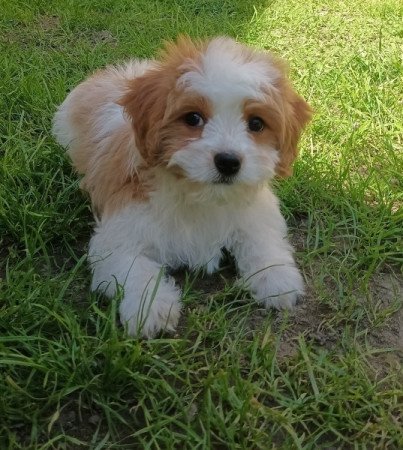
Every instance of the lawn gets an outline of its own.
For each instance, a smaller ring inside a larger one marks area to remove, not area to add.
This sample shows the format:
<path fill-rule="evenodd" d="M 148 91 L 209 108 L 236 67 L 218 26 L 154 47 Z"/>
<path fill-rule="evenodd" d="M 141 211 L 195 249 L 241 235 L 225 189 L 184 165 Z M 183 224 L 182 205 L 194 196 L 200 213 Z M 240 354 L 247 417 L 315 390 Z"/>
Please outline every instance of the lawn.
<path fill-rule="evenodd" d="M 295 0 L 281 1 L 259 0 L 25 0 L 4 0 L 1 5 L 0 39 L 0 449 L 36 448 L 229 449 L 403 448 L 403 291 L 402 268 L 403 259 L 402 38 L 402 4 L 397 0 Z M 177 273 L 177 281 L 183 288 L 184 316 L 177 333 L 148 341 L 128 339 L 117 319 L 118 297 L 112 301 L 90 293 L 86 251 L 93 221 L 90 208 L 66 156 L 50 135 L 51 118 L 68 91 L 90 72 L 105 65 L 132 57 L 151 57 L 164 41 L 182 32 L 199 37 L 227 34 L 255 47 L 271 50 L 288 60 L 293 83 L 315 109 L 315 115 L 301 142 L 301 153 L 293 177 L 275 183 L 308 288 L 306 299 L 292 312 L 267 312 L 248 301 L 247 294 L 234 286 L 234 271 L 230 262 L 212 278 L 193 273 Z"/>

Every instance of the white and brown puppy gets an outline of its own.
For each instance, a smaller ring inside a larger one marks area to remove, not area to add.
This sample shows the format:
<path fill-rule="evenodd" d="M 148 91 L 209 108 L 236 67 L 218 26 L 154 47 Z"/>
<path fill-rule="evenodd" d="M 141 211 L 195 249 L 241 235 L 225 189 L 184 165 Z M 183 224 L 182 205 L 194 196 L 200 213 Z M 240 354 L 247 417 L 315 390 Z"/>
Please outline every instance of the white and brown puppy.
<path fill-rule="evenodd" d="M 205 42 L 194 42 L 184 36 L 175 43 L 167 43 L 158 60 L 133 60 L 124 65 L 101 70 L 75 88 L 60 107 L 54 119 L 54 133 L 59 143 L 66 147 L 76 169 L 83 177 L 81 187 L 89 193 L 98 223 L 89 246 L 89 259 L 93 269 L 92 290 L 100 289 L 112 297 L 120 284 L 125 289 L 119 315 L 130 333 L 150 337 L 160 330 L 175 330 L 180 314 L 180 291 L 172 278 L 162 273 L 164 267 L 177 268 L 184 265 L 212 272 L 218 268 L 224 247 L 234 256 L 240 274 L 256 300 L 267 307 L 291 308 L 304 290 L 303 280 L 295 264 L 292 249 L 287 240 L 286 224 L 280 212 L 278 201 L 267 182 L 276 175 L 285 176 L 291 174 L 291 165 L 297 154 L 297 144 L 301 132 L 311 115 L 310 107 L 292 88 L 286 77 L 283 64 L 272 55 L 250 49 L 228 38 L 221 37 Z"/>

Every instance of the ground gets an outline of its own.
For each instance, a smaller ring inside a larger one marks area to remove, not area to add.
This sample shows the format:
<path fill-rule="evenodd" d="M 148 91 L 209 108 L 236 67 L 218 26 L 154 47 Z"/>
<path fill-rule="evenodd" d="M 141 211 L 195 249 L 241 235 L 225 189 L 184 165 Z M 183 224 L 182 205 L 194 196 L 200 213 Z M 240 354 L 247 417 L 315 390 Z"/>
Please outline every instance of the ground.
<path fill-rule="evenodd" d="M 258 449 L 281 448 L 403 448 L 403 318 L 402 299 L 403 175 L 401 78 L 402 6 L 398 0 L 305 1 L 183 0 L 100 0 L 96 1 L 3 1 L 0 22 L 0 448 L 203 448 Z M 79 191 L 78 178 L 50 133 L 52 115 L 69 90 L 94 69 L 132 57 L 151 57 L 164 41 L 181 33 L 199 37 L 227 34 L 258 48 L 273 51 L 289 61 L 291 79 L 316 111 L 301 143 L 301 154 L 292 177 L 275 183 L 307 288 L 307 295 L 292 312 L 265 311 L 251 301 L 247 292 L 235 286 L 236 274 L 230 258 L 219 272 L 209 277 L 184 271 L 174 274 L 183 290 L 184 313 L 175 336 L 166 334 L 148 341 L 129 338 L 120 325 L 116 314 L 119 296 L 111 301 L 89 292 L 90 273 L 86 264 L 86 252 L 93 222 L 88 201 Z"/>

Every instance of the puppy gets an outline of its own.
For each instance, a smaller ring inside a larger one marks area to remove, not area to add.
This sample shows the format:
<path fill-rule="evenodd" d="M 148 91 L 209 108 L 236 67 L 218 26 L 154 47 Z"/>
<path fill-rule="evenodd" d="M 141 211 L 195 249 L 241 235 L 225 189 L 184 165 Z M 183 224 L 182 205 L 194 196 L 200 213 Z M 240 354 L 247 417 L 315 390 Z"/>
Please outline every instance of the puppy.
<path fill-rule="evenodd" d="M 255 300 L 267 307 L 291 308 L 304 290 L 303 280 L 295 263 L 278 201 L 267 183 L 276 175 L 288 176 L 297 153 L 297 143 L 304 127 L 311 117 L 311 108 L 293 89 L 286 77 L 283 63 L 272 55 L 250 49 L 228 38 L 219 37 L 206 42 L 194 42 L 186 37 L 180 37 L 176 43 L 167 43 L 157 60 L 133 60 L 122 66 L 109 67 L 96 73 L 73 90 L 59 108 L 55 116 L 53 132 L 59 143 L 66 147 L 76 170 L 83 175 L 81 187 L 89 193 L 96 218 L 95 231 L 89 245 L 89 259 L 93 271 L 92 290 L 102 290 L 108 296 L 114 296 L 119 286 L 123 287 L 123 299 L 120 306 L 120 319 L 131 335 L 153 336 L 161 330 L 175 330 L 181 309 L 181 292 L 163 268 L 203 268 L 210 274 L 218 268 L 224 247 L 234 256 L 240 274 Z"/>

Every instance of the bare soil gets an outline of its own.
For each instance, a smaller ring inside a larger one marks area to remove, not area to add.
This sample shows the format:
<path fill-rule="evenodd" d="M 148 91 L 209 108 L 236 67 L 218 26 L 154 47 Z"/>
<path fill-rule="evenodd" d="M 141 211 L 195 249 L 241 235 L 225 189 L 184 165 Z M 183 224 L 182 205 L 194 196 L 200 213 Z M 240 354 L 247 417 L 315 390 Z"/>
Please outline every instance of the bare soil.
<path fill-rule="evenodd" d="M 317 346 L 331 350 L 339 343 L 345 325 L 343 321 L 332 320 L 336 313 L 330 306 L 318 300 L 318 296 L 308 279 L 306 294 L 292 311 L 280 311 L 270 312 L 258 306 L 252 310 L 248 323 L 251 331 L 260 330 L 268 314 L 274 314 L 273 332 L 282 330 L 277 357 L 281 359 L 293 357 L 298 350 L 298 338 L 302 333 L 307 341 Z M 375 350 L 371 362 L 374 366 L 375 372 L 384 376 L 389 365 L 400 365 L 403 361 L 403 277 L 391 271 L 387 273 L 379 273 L 370 280 L 370 295 L 360 298 L 364 310 L 373 308 L 379 311 L 385 310 L 391 311 L 384 320 L 377 322 L 371 322 L 371 318 L 364 317 L 360 328 L 367 329 L 367 333 L 363 335 L 362 345 L 368 345 L 374 349 L 379 349 L 379 353 Z M 235 282 L 236 278 L 236 272 L 234 266 L 230 262 L 224 269 L 212 275 L 197 277 L 193 285 L 193 289 L 200 292 L 205 299 Z M 179 272 L 174 274 L 177 283 L 183 286 L 186 272 Z M 334 286 L 329 282 L 328 291 L 334 293 Z M 183 320 L 179 327 L 178 335 L 186 319 L 186 311 Z M 283 326 L 284 320 L 288 321 L 286 327 Z"/>

